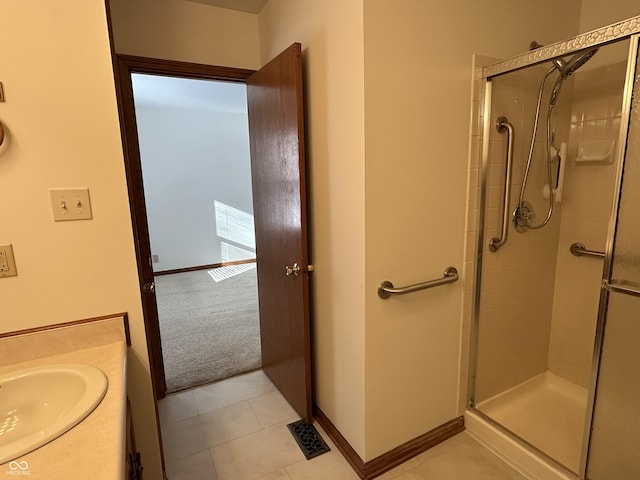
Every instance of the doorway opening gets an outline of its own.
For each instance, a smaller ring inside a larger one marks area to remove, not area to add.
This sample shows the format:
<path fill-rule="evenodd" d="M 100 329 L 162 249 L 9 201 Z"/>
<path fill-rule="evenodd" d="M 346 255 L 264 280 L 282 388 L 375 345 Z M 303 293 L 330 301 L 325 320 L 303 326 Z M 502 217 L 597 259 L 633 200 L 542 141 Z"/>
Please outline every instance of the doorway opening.
<path fill-rule="evenodd" d="M 256 262 L 246 88 L 244 84 L 224 81 L 135 73 L 131 75 L 153 271 L 167 394 L 261 368 L 261 356 L 256 271 Z"/>
<path fill-rule="evenodd" d="M 152 384 L 157 401 L 167 394 L 154 279 L 153 256 L 148 219 L 132 79 L 133 74 L 145 74 L 178 78 L 231 82 L 246 88 L 255 240 L 255 263 L 257 273 L 262 370 L 302 419 L 308 421 L 312 418 L 311 375 L 309 273 L 312 269 L 308 256 L 301 44 L 294 43 L 257 71 L 125 55 L 116 55 L 117 88 L 131 215 Z M 252 244 L 228 232 L 238 227 L 247 212 L 223 200 L 214 201 L 212 215 L 225 217 L 224 243 L 246 250 Z M 175 202 L 180 202 L 180 198 L 170 192 L 165 196 Z M 186 204 L 181 211 L 182 216 L 191 212 Z M 228 255 L 232 248 L 225 247 Z"/>

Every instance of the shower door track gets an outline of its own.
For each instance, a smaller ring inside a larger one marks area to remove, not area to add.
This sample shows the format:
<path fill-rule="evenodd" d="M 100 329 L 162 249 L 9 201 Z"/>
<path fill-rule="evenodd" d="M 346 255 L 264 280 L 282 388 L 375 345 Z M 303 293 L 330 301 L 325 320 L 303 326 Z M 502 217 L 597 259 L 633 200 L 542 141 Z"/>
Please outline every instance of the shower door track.
<path fill-rule="evenodd" d="M 470 406 L 470 410 L 488 424 L 510 437 L 523 447 L 529 450 L 563 473 L 572 477 L 576 477 L 577 473 L 571 470 L 525 439 L 516 433 L 492 418 L 488 415 L 477 409 L 475 405 Z"/>

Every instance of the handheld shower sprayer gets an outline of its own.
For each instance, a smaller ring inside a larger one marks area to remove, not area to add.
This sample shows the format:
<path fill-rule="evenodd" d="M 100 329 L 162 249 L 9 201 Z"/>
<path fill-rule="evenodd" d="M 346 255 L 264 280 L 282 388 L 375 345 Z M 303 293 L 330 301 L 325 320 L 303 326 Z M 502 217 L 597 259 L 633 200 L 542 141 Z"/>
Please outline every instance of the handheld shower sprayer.
<path fill-rule="evenodd" d="M 598 48 L 594 48 L 584 52 L 573 55 L 564 65 L 561 71 L 563 76 L 570 76 L 577 70 L 593 57 L 598 50 Z"/>
<path fill-rule="evenodd" d="M 545 219 L 539 224 L 534 224 L 535 214 L 530 204 L 523 199 L 531 166 L 536 137 L 539 121 L 541 102 L 544 87 L 548 76 L 556 70 L 559 72 L 550 96 L 546 124 L 546 158 L 548 185 L 552 186 L 551 123 L 551 116 L 559 97 L 560 91 L 565 79 L 573 74 L 589 60 L 594 56 L 598 49 L 598 47 L 574 54 L 567 60 L 561 57 L 550 60 L 553 65 L 542 78 L 539 92 L 534 125 L 528 157 L 517 206 L 513 213 L 513 222 L 517 231 L 522 232 L 528 229 L 538 229 L 544 227 L 552 218 L 554 200 L 552 190 L 550 193 L 548 210 Z M 543 46 L 534 41 L 529 45 L 530 51 Z"/>
<path fill-rule="evenodd" d="M 598 50 L 598 48 L 596 47 L 583 52 L 574 54 L 568 61 L 561 57 L 551 59 L 552 63 L 560 73 L 561 75 L 566 77 L 571 75 L 593 57 Z M 530 44 L 528 49 L 531 51 L 545 46 L 540 44 L 534 40 Z"/>

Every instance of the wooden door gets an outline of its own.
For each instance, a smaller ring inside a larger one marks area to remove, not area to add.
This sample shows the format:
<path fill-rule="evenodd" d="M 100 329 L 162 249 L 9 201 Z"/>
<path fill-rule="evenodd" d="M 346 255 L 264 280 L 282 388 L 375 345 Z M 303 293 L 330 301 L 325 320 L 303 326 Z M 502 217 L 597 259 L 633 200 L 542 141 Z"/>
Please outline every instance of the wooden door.
<path fill-rule="evenodd" d="M 308 259 L 307 236 L 304 140 L 302 88 L 301 47 L 297 42 L 247 79 L 247 89 L 253 191 L 259 304 L 263 370 L 300 416 L 309 423 L 312 419 Z"/>

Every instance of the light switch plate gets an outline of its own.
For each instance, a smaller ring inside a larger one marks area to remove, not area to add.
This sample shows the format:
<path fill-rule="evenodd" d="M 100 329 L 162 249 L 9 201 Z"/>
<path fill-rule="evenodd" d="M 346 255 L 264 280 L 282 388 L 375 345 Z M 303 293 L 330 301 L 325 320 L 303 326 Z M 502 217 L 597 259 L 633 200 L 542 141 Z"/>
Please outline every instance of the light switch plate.
<path fill-rule="evenodd" d="M 49 189 L 51 200 L 52 212 L 54 221 L 85 220 L 92 219 L 92 214 L 88 188 L 77 188 L 73 189 Z"/>
<path fill-rule="evenodd" d="M 17 276 L 17 271 L 14 258 L 12 246 L 10 243 L 5 245 L 0 245 L 0 278 L 13 276 Z"/>

